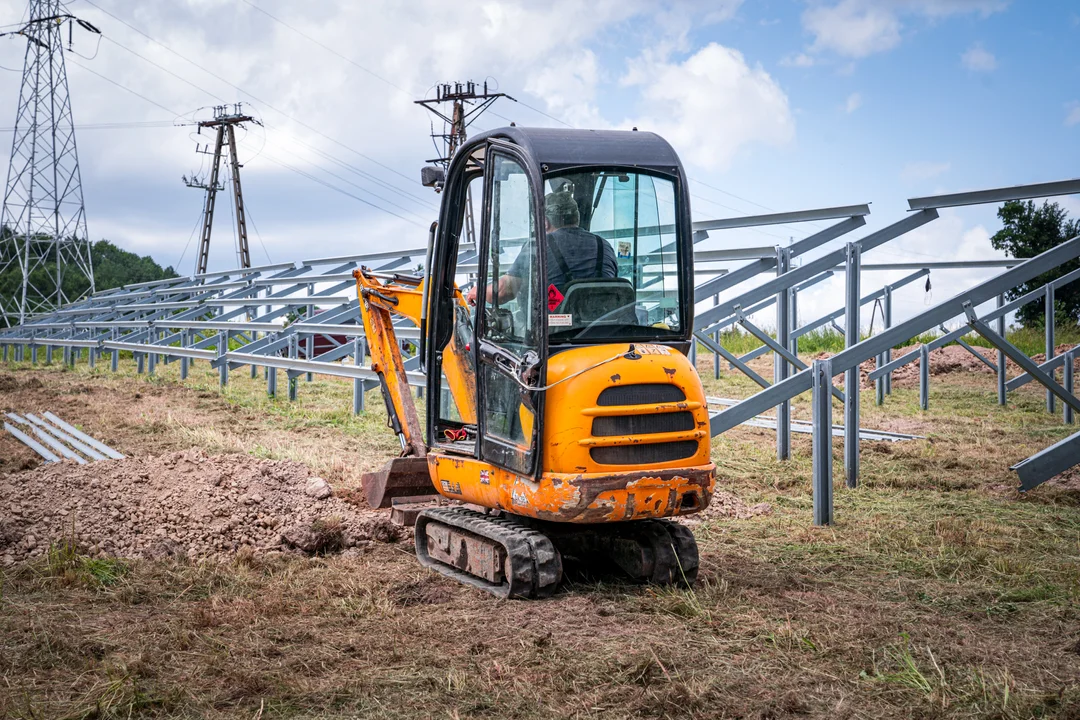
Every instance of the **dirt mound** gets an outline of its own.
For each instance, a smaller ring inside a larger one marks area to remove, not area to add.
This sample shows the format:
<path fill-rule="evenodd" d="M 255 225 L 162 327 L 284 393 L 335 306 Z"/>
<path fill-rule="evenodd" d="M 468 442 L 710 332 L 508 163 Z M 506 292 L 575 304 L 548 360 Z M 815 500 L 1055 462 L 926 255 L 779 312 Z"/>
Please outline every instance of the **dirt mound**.
<path fill-rule="evenodd" d="M 154 456 L 105 461 L 79 466 L 69 462 L 45 465 L 28 472 L 0 475 L 0 566 L 45 554 L 53 541 L 74 537 L 81 551 L 94 556 L 147 557 L 185 556 L 190 558 L 225 557 L 244 549 L 248 552 L 294 551 L 312 553 L 329 552 L 367 544 L 373 539 L 395 540 L 402 530 L 389 524 L 385 514 L 351 504 L 332 496 L 329 485 L 312 475 L 305 465 L 296 462 L 261 460 L 242 454 L 210 455 L 197 449 Z"/>

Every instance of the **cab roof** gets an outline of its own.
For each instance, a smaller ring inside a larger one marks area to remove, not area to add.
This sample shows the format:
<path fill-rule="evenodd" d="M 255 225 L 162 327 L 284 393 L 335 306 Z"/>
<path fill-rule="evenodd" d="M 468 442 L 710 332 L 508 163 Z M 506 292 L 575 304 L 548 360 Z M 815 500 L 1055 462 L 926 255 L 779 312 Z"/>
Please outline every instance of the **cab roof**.
<path fill-rule="evenodd" d="M 505 139 L 520 147 L 544 167 L 544 173 L 582 166 L 607 166 L 636 167 L 672 175 L 681 175 L 681 166 L 678 156 L 668 142 L 655 133 L 634 131 L 509 127 L 502 127 L 470 138 L 469 146 L 490 138 Z"/>

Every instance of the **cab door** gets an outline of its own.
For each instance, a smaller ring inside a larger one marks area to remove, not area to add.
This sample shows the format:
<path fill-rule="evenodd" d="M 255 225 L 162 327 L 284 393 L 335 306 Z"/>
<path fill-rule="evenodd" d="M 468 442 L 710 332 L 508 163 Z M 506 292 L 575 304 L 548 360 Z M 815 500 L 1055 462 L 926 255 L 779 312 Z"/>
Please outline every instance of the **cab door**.
<path fill-rule="evenodd" d="M 486 159 L 484 205 L 481 231 L 477 325 L 478 417 L 481 459 L 522 475 L 532 476 L 538 466 L 540 423 L 543 393 L 531 389 L 542 385 L 544 376 L 542 359 L 545 355 L 542 300 L 543 254 L 542 198 L 539 173 L 516 147 L 492 141 Z"/>

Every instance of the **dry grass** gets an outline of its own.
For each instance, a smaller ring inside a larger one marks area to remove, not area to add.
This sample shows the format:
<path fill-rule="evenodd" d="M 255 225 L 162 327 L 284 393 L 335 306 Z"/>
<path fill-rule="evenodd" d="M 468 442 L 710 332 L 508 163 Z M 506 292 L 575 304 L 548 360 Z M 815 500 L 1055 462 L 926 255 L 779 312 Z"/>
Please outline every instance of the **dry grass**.
<path fill-rule="evenodd" d="M 1080 718 L 1080 491 L 1064 482 L 1018 497 L 1008 465 L 1069 433 L 1042 409 L 1042 392 L 1029 387 L 1011 396 L 1015 408 L 996 408 L 991 377 L 935 381 L 928 413 L 917 411 L 917 392 L 897 390 L 882 409 L 865 393 L 864 424 L 925 434 L 927 442 L 864 445 L 862 487 L 849 491 L 837 477 L 835 527 L 810 527 L 808 437 L 797 436 L 795 460 L 778 463 L 770 432 L 739 428 L 714 442 L 721 486 L 746 501 L 772 503 L 774 513 L 748 520 L 712 519 L 696 527 L 703 567 L 695 590 L 653 589 L 572 580 L 549 602 L 500 602 L 418 568 L 406 545 L 377 545 L 364 556 L 301 559 L 242 557 L 227 565 L 174 562 L 126 562 L 104 583 L 71 551 L 0 577 L 0 717 L 149 717 L 596 718 L 605 717 Z M 375 466 L 394 450 L 379 409 L 358 420 L 347 413 L 351 387 L 335 380 L 302 383 L 299 403 L 264 399 L 261 384 L 236 374 L 223 398 L 205 370 L 181 389 L 170 378 L 88 377 L 81 367 L 73 373 L 23 369 L 15 375 L 41 377 L 46 385 L 99 384 L 131 397 L 152 391 L 163 411 L 137 401 L 138 416 L 125 426 L 107 413 L 99 420 L 141 452 L 187 444 L 252 453 L 284 453 L 332 473 L 334 461 Z M 754 391 L 745 381 L 704 372 L 711 392 L 731 397 Z"/>

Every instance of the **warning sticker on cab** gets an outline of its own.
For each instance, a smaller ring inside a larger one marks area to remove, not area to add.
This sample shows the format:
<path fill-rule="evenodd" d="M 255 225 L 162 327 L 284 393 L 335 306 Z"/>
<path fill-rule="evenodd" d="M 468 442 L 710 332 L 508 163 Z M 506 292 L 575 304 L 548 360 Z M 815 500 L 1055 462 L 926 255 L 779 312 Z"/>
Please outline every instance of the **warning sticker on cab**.
<path fill-rule="evenodd" d="M 550 284 L 547 293 L 547 304 L 549 312 L 553 311 L 557 308 L 564 298 L 564 296 L 554 284 Z"/>
<path fill-rule="evenodd" d="M 571 327 L 573 324 L 572 314 L 550 313 L 548 316 L 548 323 L 549 327 Z"/>
<path fill-rule="evenodd" d="M 640 344 L 635 346 L 636 352 L 642 355 L 669 355 L 671 350 L 667 347 L 662 345 Z"/>

